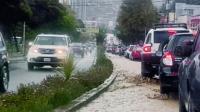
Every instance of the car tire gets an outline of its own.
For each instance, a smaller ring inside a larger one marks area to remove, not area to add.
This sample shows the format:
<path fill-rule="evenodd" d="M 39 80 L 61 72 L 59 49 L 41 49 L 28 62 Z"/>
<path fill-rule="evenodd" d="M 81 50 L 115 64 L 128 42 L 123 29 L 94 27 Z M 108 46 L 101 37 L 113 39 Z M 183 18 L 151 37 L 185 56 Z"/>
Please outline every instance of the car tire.
<path fill-rule="evenodd" d="M 183 103 L 182 97 L 179 90 L 179 112 L 187 112 L 186 108 L 185 108 L 184 102 Z M 180 89 L 179 89 L 180 90 Z"/>
<path fill-rule="evenodd" d="M 153 78 L 154 77 L 154 73 L 153 73 L 148 69 L 150 69 L 150 65 L 146 64 L 148 63 L 142 62 L 141 63 L 141 75 L 144 77 Z"/>
<path fill-rule="evenodd" d="M 2 93 L 7 91 L 9 82 L 9 71 L 8 66 L 5 66 L 5 65 L 1 68 L 0 75 L 0 92 L 2 92 Z"/>
<path fill-rule="evenodd" d="M 32 63 L 28 63 L 28 70 L 34 70 L 34 65 Z"/>
<path fill-rule="evenodd" d="M 163 94 L 169 94 L 169 88 L 163 85 L 161 81 L 160 88 L 160 93 Z"/>

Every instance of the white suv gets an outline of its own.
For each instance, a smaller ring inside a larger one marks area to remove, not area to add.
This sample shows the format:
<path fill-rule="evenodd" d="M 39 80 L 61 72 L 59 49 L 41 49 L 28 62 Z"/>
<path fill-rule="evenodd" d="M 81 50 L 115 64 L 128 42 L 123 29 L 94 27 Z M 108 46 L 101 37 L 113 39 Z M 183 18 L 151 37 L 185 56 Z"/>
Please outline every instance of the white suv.
<path fill-rule="evenodd" d="M 69 46 L 70 42 L 70 40 L 69 36 L 65 35 L 46 34 L 45 34 L 41 34 L 37 36 L 35 40 L 32 44 L 28 52 L 27 57 L 28 70 L 33 70 L 34 68 L 34 66 L 41 67 L 48 65 L 54 67 L 60 66 L 64 62 L 69 58 L 70 50 Z"/>
<path fill-rule="evenodd" d="M 143 50 L 141 54 L 141 62 L 142 60 L 141 73 L 142 75 L 148 77 L 154 77 L 155 74 L 158 74 L 159 67 L 161 56 L 162 58 L 163 52 L 163 51 L 165 47 L 168 43 L 170 39 L 169 37 L 177 33 L 186 33 L 190 32 L 188 28 L 187 30 L 187 25 L 183 23 L 178 23 L 180 24 L 156 24 L 153 29 L 150 30 L 147 35 L 145 39 L 144 45 L 143 46 Z"/>

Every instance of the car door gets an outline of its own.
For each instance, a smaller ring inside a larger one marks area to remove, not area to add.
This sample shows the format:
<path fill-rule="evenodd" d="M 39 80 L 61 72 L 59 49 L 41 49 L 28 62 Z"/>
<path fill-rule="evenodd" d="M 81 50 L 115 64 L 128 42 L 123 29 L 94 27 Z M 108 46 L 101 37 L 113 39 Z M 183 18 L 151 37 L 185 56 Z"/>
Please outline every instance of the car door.
<path fill-rule="evenodd" d="M 181 72 L 182 72 L 183 75 L 178 77 L 180 77 L 180 83 L 182 94 L 184 98 L 188 98 L 189 93 L 192 88 L 191 89 L 191 84 L 196 74 L 198 74 L 199 71 L 196 70 L 197 67 L 200 67 L 200 38 L 198 37 L 194 46 L 194 51 L 191 56 L 186 58 L 183 62 L 184 65 Z M 187 99 L 184 100 L 187 102 Z"/>

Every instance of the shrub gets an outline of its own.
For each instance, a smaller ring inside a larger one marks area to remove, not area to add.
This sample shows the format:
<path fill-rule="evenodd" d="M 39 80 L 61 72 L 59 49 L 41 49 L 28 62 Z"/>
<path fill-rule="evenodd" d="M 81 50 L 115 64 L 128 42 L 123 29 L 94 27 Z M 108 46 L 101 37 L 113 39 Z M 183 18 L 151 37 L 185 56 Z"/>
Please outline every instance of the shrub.
<path fill-rule="evenodd" d="M 72 55 L 70 55 L 68 60 L 64 63 L 64 71 L 63 69 L 65 76 L 66 80 L 68 80 L 72 74 L 72 73 L 74 69 L 74 60 Z"/>

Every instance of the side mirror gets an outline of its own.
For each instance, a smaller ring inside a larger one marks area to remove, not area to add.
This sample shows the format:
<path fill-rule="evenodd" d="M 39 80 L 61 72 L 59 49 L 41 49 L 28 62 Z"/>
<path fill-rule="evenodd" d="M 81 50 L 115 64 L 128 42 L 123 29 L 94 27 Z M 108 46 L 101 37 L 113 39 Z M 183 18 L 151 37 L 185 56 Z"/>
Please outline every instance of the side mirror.
<path fill-rule="evenodd" d="M 33 44 L 33 42 L 29 42 L 28 45 L 28 46 L 32 46 Z"/>

